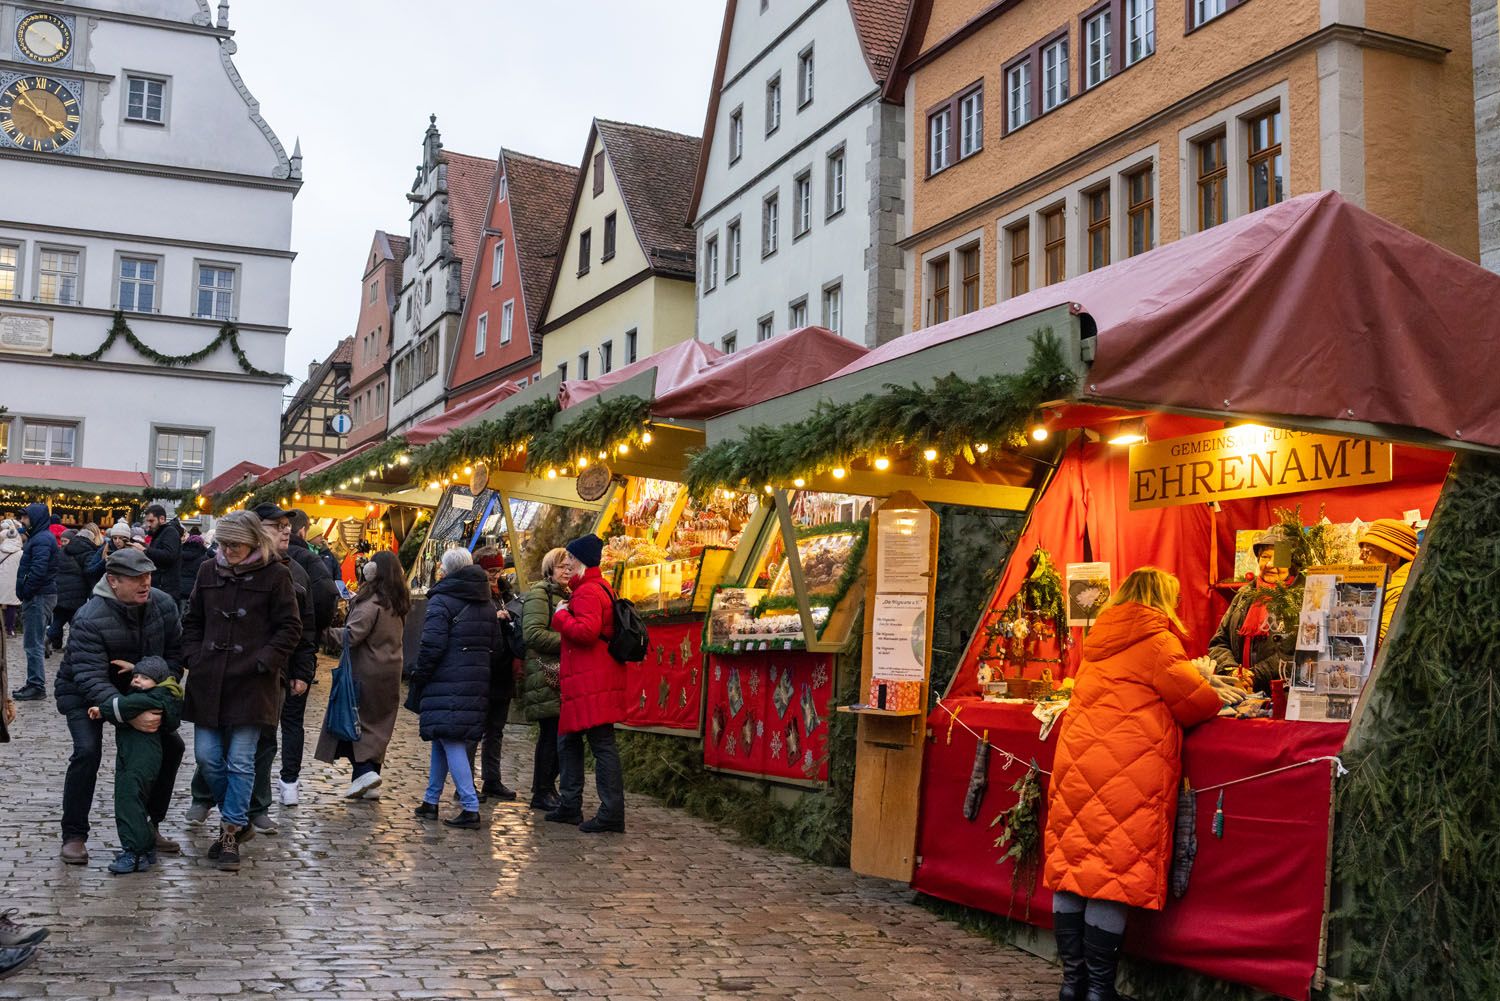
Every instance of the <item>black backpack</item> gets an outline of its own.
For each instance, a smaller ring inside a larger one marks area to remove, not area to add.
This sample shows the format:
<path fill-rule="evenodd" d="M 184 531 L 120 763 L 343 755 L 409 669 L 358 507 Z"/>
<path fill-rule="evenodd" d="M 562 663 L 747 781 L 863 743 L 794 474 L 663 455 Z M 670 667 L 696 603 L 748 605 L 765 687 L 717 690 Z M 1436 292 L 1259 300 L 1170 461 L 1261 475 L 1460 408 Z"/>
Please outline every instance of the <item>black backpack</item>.
<path fill-rule="evenodd" d="M 611 588 L 601 582 L 612 602 L 612 613 L 613 633 L 607 644 L 607 651 L 611 657 L 622 664 L 644 662 L 649 648 L 649 632 L 631 600 L 618 597 Z"/>
<path fill-rule="evenodd" d="M 523 604 L 520 598 L 514 598 L 505 604 L 504 609 L 512 615 L 509 621 L 501 620 L 502 631 L 510 653 L 515 658 L 524 659 L 527 654 L 522 623 Z"/>

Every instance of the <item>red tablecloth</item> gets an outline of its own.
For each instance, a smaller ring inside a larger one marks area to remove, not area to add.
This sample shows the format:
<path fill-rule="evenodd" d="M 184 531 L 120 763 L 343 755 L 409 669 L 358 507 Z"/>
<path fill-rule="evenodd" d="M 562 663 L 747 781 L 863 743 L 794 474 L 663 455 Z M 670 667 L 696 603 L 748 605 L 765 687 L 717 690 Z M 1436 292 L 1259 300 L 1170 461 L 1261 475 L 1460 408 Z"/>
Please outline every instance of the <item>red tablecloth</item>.
<path fill-rule="evenodd" d="M 1211 831 L 1218 793 L 1211 791 L 1198 796 L 1198 852 L 1187 894 L 1160 912 L 1132 911 L 1126 946 L 1127 953 L 1304 1001 L 1315 973 L 1324 906 L 1330 813 L 1332 763 L 1317 763 L 1224 789 L 1224 838 L 1215 838 Z M 978 739 L 961 725 L 955 725 L 941 705 L 928 718 L 932 734 L 925 757 L 914 889 L 930 895 L 1050 928 L 1052 894 L 1039 885 L 1030 902 L 1012 897 L 1011 865 L 999 865 L 992 820 L 1016 801 L 1010 789 L 1034 756 L 1042 768 L 1051 769 L 1058 728 L 1044 744 L 1038 739 L 1039 725 L 1027 706 L 982 703 L 975 699 L 954 699 L 945 704 L 959 711 L 959 720 L 1017 757 L 1007 771 L 1004 755 L 991 751 L 988 786 L 978 819 L 965 822 L 962 810 Z M 1189 732 L 1184 745 L 1184 772 L 1197 789 L 1324 755 L 1338 754 L 1348 729 L 1345 724 L 1216 719 Z"/>
<path fill-rule="evenodd" d="M 704 683 L 704 662 L 701 654 L 702 616 L 693 616 L 685 619 L 653 620 L 648 622 L 650 641 L 645 662 L 626 664 L 626 725 L 675 730 L 696 736 L 702 732 L 701 712 Z"/>
<path fill-rule="evenodd" d="M 793 651 L 734 655 L 714 654 L 707 657 L 707 732 L 704 738 L 704 763 L 707 767 L 771 778 L 826 781 L 828 773 L 827 747 L 833 685 L 834 655 Z"/>

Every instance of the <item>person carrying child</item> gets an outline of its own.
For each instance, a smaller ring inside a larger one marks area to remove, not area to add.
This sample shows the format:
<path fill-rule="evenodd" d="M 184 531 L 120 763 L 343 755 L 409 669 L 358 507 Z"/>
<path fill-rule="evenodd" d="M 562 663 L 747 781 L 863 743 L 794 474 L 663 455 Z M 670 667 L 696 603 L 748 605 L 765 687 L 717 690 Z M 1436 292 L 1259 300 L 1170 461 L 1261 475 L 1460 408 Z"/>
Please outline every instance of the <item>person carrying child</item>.
<path fill-rule="evenodd" d="M 157 861 L 155 828 L 149 816 L 148 802 L 163 763 L 162 735 L 175 732 L 180 722 L 184 692 L 163 657 L 147 656 L 133 666 L 129 694 L 116 694 L 88 710 L 89 719 L 116 723 L 116 758 L 114 792 L 115 814 L 121 850 L 108 869 L 116 875 L 149 870 Z M 160 712 L 163 723 L 157 732 L 142 732 L 128 725 L 129 721 L 146 712 Z"/>

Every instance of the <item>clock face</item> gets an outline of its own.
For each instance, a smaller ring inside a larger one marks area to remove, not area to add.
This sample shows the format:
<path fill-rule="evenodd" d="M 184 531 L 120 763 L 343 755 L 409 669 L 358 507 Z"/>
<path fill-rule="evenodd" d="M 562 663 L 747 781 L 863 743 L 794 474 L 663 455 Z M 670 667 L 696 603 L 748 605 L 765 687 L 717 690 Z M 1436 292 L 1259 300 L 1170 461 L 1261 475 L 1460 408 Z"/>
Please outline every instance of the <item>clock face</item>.
<path fill-rule="evenodd" d="M 40 152 L 54 152 L 66 146 L 76 137 L 80 121 L 80 108 L 78 98 L 61 82 L 41 76 L 20 78 L 0 92 L 0 136 L 13 147 Z"/>
<path fill-rule="evenodd" d="M 71 33 L 66 22 L 55 14 L 36 12 L 24 16 L 19 22 L 17 28 L 17 43 L 22 55 L 33 61 L 48 64 L 56 63 L 66 57 L 71 47 Z"/>

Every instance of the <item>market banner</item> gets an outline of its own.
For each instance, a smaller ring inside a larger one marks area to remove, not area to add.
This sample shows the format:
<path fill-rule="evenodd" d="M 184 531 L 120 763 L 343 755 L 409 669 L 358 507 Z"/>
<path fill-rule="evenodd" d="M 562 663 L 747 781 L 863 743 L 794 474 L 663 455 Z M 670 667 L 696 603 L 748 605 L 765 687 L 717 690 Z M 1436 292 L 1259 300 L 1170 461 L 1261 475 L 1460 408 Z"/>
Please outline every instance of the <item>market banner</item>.
<path fill-rule="evenodd" d="M 1389 482 L 1392 478 L 1392 448 L 1390 443 L 1254 425 L 1245 425 L 1177 438 L 1131 445 L 1129 453 L 1130 510 L 1135 510 Z"/>
<path fill-rule="evenodd" d="M 832 655 L 801 652 L 773 652 L 742 655 L 711 655 L 708 659 L 707 731 L 704 736 L 704 763 L 706 767 L 772 778 L 827 781 L 828 718 L 831 711 L 834 663 Z"/>
<path fill-rule="evenodd" d="M 626 726 L 669 729 L 695 735 L 701 732 L 701 707 L 704 677 L 704 663 L 701 652 L 702 620 L 695 616 L 683 622 L 648 621 L 650 641 L 645 661 L 626 664 Z"/>

